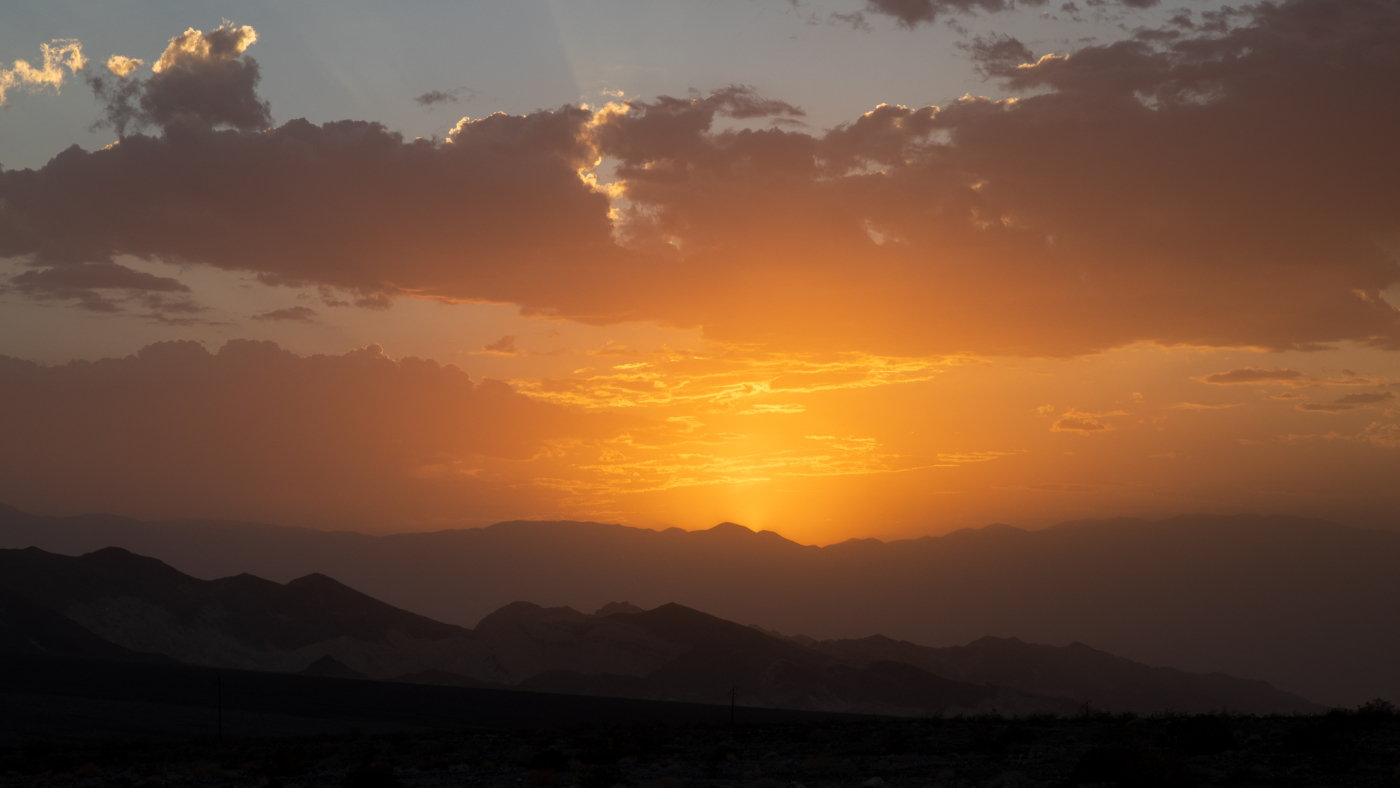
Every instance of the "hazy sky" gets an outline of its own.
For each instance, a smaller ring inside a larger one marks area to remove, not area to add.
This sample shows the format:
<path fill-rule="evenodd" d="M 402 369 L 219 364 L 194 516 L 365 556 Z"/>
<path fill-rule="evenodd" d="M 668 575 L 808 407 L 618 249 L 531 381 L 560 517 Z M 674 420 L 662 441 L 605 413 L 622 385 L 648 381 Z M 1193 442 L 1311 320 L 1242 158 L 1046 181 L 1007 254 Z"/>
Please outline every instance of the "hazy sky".
<path fill-rule="evenodd" d="M 711 2 L 113 2 L 50 1 L 6 10 L 0 38 L 0 412 L 0 501 L 47 514 L 102 510 L 142 517 L 228 517 L 380 532 L 545 517 L 702 528 L 727 519 L 809 542 L 915 536 L 1001 520 L 1031 527 L 1079 517 L 1254 512 L 1314 515 L 1385 528 L 1400 524 L 1400 165 L 1393 134 L 1400 120 L 1400 6 L 1378 0 L 1294 0 L 1235 9 L 1197 2 L 1012 3 L 999 0 L 715 0 Z"/>

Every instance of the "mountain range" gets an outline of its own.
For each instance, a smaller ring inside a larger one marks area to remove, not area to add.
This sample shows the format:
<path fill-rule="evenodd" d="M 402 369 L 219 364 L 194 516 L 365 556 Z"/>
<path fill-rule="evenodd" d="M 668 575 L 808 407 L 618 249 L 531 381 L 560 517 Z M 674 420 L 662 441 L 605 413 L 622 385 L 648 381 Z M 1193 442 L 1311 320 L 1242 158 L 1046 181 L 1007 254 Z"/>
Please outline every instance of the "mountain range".
<path fill-rule="evenodd" d="M 934 649 L 882 638 L 821 642 L 762 631 L 672 603 L 646 611 L 627 603 L 611 603 L 593 614 L 518 601 L 489 614 L 473 630 L 442 623 L 380 602 L 323 575 L 313 574 L 281 584 L 246 574 L 210 580 L 192 578 L 157 560 L 109 547 L 76 558 L 32 548 L 0 551 L 0 651 L 113 660 L 182 663 L 223 668 L 645 699 L 719 703 L 733 692 L 748 706 L 895 715 L 968 713 L 1071 714 L 1087 703 L 1099 709 L 1143 712 L 1232 710 L 1271 713 L 1318 711 L 1321 707 L 1261 682 L 1144 666 L 1077 644 L 1061 649 L 987 637 L 964 648 Z"/>
<path fill-rule="evenodd" d="M 147 522 L 107 515 L 46 517 L 0 508 L 0 547 L 36 547 L 73 556 L 113 545 L 155 557 L 192 576 L 209 579 L 249 573 L 281 583 L 320 572 L 398 608 L 467 628 L 514 601 L 530 600 L 547 608 L 594 610 L 622 598 L 648 610 L 672 602 L 726 619 L 820 641 L 865 639 L 874 633 L 926 647 L 963 647 L 985 636 L 1065 647 L 1077 641 L 1143 664 L 1252 677 L 1326 705 L 1354 705 L 1378 696 L 1400 702 L 1400 573 L 1400 534 L 1290 517 L 1192 516 L 1154 522 L 1128 519 L 1076 521 L 1033 532 L 1003 525 L 903 541 L 853 540 L 823 547 L 797 544 L 776 534 L 727 523 L 705 531 L 654 530 L 596 523 L 516 521 L 480 528 L 380 536 L 245 523 L 206 521 Z"/>

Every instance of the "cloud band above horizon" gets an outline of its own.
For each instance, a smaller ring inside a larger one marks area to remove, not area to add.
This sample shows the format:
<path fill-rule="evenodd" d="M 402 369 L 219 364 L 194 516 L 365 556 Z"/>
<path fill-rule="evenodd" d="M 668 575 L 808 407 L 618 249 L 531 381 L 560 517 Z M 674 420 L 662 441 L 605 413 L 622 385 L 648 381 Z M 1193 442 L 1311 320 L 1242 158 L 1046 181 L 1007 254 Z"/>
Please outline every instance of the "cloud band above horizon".
<path fill-rule="evenodd" d="M 119 263 L 122 254 L 250 272 L 267 284 L 313 284 L 353 291 L 373 305 L 401 297 L 515 303 L 528 313 L 602 324 L 636 320 L 703 329 L 713 339 L 791 349 L 853 350 L 908 356 L 939 354 L 1070 356 L 1146 341 L 1167 345 L 1309 349 L 1347 341 L 1385 349 L 1400 349 L 1400 315 L 1383 294 L 1400 280 L 1400 169 L 1389 130 L 1400 126 L 1400 94 L 1389 88 L 1400 74 L 1400 6 L 1375 0 L 1296 0 L 1255 7 L 1236 28 L 1194 29 L 1189 19 L 1118 42 L 1011 65 L 1007 45 L 971 49 L 987 71 L 1027 97 L 1017 100 L 962 99 L 943 108 L 882 106 L 823 133 L 734 125 L 800 116 L 800 109 L 737 87 L 702 95 L 463 120 L 447 140 L 408 140 L 371 121 L 270 124 L 269 108 L 256 94 L 258 67 L 245 51 L 257 34 L 231 26 L 175 38 L 151 77 L 124 92 L 101 86 L 114 127 L 155 126 L 161 135 L 128 134 L 103 151 L 65 150 L 41 169 L 0 172 L 0 255 L 29 261 L 8 287 L 27 296 L 103 309 L 102 287 L 171 292 L 179 283 L 139 275 Z M 599 185 L 603 162 L 616 180 Z"/>

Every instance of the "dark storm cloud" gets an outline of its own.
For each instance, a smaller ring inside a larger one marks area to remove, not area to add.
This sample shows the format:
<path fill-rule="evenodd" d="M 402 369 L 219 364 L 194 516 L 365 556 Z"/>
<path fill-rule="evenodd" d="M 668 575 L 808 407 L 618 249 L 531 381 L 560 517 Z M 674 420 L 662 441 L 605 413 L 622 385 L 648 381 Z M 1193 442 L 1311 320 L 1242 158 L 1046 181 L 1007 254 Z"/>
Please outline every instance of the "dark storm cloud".
<path fill-rule="evenodd" d="M 1255 6 L 1216 31 L 1170 31 L 1016 62 L 1030 50 L 1012 39 L 985 39 L 968 45 L 981 66 L 1027 97 L 1011 102 L 968 97 L 943 108 L 883 106 L 823 133 L 739 128 L 724 119 L 800 118 L 801 109 L 741 87 L 681 97 L 463 121 L 446 141 L 408 141 L 373 122 L 291 123 L 256 132 L 183 124 L 91 153 L 69 148 L 38 171 L 0 172 L 0 255 L 28 258 L 37 269 L 108 262 L 121 253 L 251 272 L 266 282 L 315 284 L 349 291 L 364 305 L 388 306 L 398 296 L 511 302 L 530 313 L 601 323 L 635 320 L 703 327 L 711 338 L 794 348 L 849 349 L 898 354 L 959 352 L 1064 356 L 1140 342 L 1310 350 L 1339 340 L 1400 349 L 1400 315 L 1381 294 L 1400 279 L 1391 240 L 1400 236 L 1400 168 L 1392 133 L 1400 118 L 1400 4 L 1370 0 L 1295 0 Z M 592 170 L 603 159 L 618 182 L 596 186 Z M 923 4 L 889 5 L 916 20 Z"/>

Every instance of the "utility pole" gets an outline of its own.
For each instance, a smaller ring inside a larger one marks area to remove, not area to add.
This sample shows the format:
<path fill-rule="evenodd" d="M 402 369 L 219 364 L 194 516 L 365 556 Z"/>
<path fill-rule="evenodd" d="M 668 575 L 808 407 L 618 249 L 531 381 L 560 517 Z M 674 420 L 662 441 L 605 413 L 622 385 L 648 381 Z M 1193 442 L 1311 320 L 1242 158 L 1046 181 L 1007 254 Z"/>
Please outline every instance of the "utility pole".
<path fill-rule="evenodd" d="M 733 686 L 729 694 L 731 695 L 731 718 L 730 722 L 732 727 L 735 723 L 735 714 L 737 702 L 737 686 Z"/>
<path fill-rule="evenodd" d="M 222 674 L 218 673 L 216 679 L 217 715 L 217 732 L 218 740 L 222 742 L 223 738 L 222 733 Z"/>

